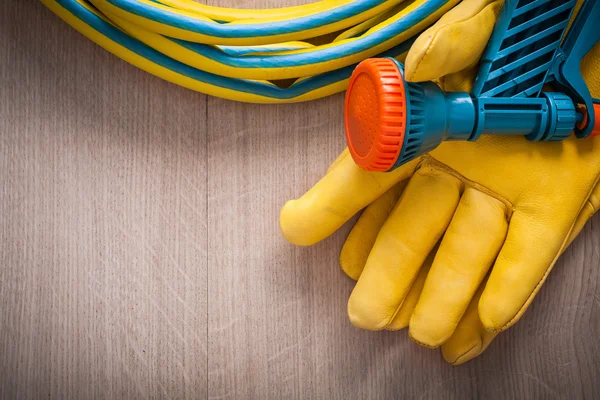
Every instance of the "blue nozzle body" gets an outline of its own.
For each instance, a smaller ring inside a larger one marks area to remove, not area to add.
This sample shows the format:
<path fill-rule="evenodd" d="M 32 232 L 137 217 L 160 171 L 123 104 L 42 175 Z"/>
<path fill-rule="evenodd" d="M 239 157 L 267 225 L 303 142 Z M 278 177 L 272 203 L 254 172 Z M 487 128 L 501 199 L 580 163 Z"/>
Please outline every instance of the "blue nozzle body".
<path fill-rule="evenodd" d="M 499 98 L 489 97 L 475 98 L 465 92 L 445 93 L 433 82 L 418 83 L 405 82 L 408 88 L 407 101 L 408 134 L 405 135 L 403 149 L 394 166 L 395 168 L 437 147 L 444 140 L 464 140 L 475 141 L 483 134 L 514 135 L 522 135 L 533 141 L 556 141 L 565 139 L 582 119 L 578 114 L 572 99 L 564 93 L 552 92 L 542 92 L 541 97 L 531 98 L 520 97 L 514 98 Z M 403 73 L 403 65 L 394 59 L 399 70 Z"/>
<path fill-rule="evenodd" d="M 600 101 L 592 98 L 579 69 L 581 59 L 600 39 L 600 0 L 585 0 L 578 14 L 565 36 L 577 0 L 550 0 L 542 1 L 520 0 L 506 0 L 480 64 L 480 68 L 471 93 L 445 93 L 433 82 L 412 83 L 404 80 L 404 67 L 400 62 L 393 60 L 404 86 L 406 125 L 397 136 L 402 138 L 401 148 L 391 170 L 435 148 L 444 140 L 477 140 L 482 134 L 521 135 L 532 141 L 561 141 L 574 132 L 579 139 L 600 134 L 595 114 L 600 111 Z M 373 148 L 389 150 L 389 137 L 396 137 L 387 132 L 386 142 L 373 141 Z M 542 91 L 547 83 L 551 83 L 555 92 Z M 352 133 L 346 137 L 358 137 Z"/>

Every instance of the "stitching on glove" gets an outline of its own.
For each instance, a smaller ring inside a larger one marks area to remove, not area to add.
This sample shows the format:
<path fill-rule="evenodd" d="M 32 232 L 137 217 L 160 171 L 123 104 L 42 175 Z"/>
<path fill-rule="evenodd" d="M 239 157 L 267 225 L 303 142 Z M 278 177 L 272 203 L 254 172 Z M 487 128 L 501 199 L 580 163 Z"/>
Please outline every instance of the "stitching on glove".
<path fill-rule="evenodd" d="M 551 264 L 546 270 L 544 274 L 526 300 L 513 317 L 503 326 L 499 328 L 494 328 L 490 329 L 486 328 L 486 330 L 490 332 L 497 333 L 501 332 L 507 329 L 517 322 L 531 302 L 537 293 L 556 263 L 563 251 L 564 245 L 560 249 L 558 255 L 554 259 Z M 567 240 L 573 227 L 565 237 L 565 244 Z"/>
<path fill-rule="evenodd" d="M 588 198 L 588 202 L 591 206 L 594 214 L 600 210 L 600 174 L 599 174 L 596 179 L 595 183 L 592 187 L 590 194 Z"/>
<path fill-rule="evenodd" d="M 453 365 L 457 365 L 458 361 L 469 353 L 475 348 L 479 345 L 478 344 L 474 344 L 473 346 L 466 351 L 464 352 L 460 355 L 456 357 L 453 361 L 449 362 L 449 363 Z"/>
<path fill-rule="evenodd" d="M 464 185 L 475 189 L 488 195 L 504 204 L 508 222 L 509 222 L 515 210 L 514 204 L 507 199 L 488 188 L 463 176 L 455 170 L 434 158 L 430 155 L 425 155 L 422 162 L 420 164 L 418 170 L 425 165 L 434 169 L 440 170 L 453 176 L 460 180 Z"/>
<path fill-rule="evenodd" d="M 410 283 L 408 291 L 405 294 L 402 300 L 390 318 L 385 325 L 386 326 L 382 329 L 387 329 L 393 322 L 400 311 L 404 302 L 406 299 L 410 290 L 414 284 L 418 276 L 418 272 L 417 272 Z M 411 313 L 412 315 L 412 310 Z"/>
<path fill-rule="evenodd" d="M 600 198 L 596 198 L 593 193 L 588 200 L 588 203 L 591 207 L 593 211 L 592 215 L 599 211 L 600 205 Z"/>
<path fill-rule="evenodd" d="M 421 342 L 415 339 L 410 333 L 410 330 L 408 333 L 409 338 L 416 343 L 424 347 L 430 348 L 431 349 L 435 349 L 439 347 L 440 346 L 431 346 L 427 344 Z"/>

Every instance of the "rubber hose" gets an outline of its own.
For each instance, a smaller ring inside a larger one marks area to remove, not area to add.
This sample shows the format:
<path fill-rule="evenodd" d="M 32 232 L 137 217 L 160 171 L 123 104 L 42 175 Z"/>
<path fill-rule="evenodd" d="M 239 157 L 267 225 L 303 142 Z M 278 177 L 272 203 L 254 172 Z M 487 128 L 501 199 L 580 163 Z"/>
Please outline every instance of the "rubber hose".
<path fill-rule="evenodd" d="M 176 84 L 210 95 L 237 101 L 257 103 L 286 103 L 313 100 L 345 90 L 353 68 L 364 59 L 375 56 L 385 56 L 400 59 L 407 51 L 414 37 L 436 21 L 460 0 L 325 0 L 308 5 L 266 10 L 239 10 L 208 6 L 189 0 L 41 0 L 47 7 L 70 25 L 96 43 L 126 61 L 146 71 Z"/>

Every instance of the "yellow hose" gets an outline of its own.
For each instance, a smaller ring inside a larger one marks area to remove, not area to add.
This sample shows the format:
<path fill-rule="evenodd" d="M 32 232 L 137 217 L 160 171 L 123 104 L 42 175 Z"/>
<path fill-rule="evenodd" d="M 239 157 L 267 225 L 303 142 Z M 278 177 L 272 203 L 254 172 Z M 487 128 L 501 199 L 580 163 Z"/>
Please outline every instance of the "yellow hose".
<path fill-rule="evenodd" d="M 266 10 L 242 10 L 214 7 L 187 0 L 40 0 L 51 10 L 70 25 L 98 44 L 124 60 L 150 73 L 177 84 L 206 94 L 243 102 L 282 103 L 305 101 L 327 96 L 344 90 L 354 66 L 364 59 L 375 56 L 401 57 L 407 51 L 413 37 L 433 23 L 460 0 L 325 0 L 308 5 Z M 293 79 L 292 86 L 278 86 L 276 81 Z"/>

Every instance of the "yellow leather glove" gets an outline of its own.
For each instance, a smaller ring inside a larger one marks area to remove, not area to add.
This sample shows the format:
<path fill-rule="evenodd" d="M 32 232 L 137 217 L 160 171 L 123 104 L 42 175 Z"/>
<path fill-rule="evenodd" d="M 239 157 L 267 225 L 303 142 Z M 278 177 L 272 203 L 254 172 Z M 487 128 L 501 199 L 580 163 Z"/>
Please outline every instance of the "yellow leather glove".
<path fill-rule="evenodd" d="M 287 203 L 281 212 L 281 230 L 288 240 L 298 245 L 311 245 L 330 235 L 362 208 L 367 207 L 350 234 L 341 253 L 340 262 L 345 272 L 358 281 L 349 301 L 348 312 L 353 325 L 371 330 L 398 329 L 410 325 L 409 333 L 414 340 L 429 347 L 442 346 L 443 355 L 448 362 L 459 364 L 480 354 L 498 332 L 514 325 L 531 302 L 557 259 L 600 205 L 600 138 L 580 140 L 572 138 L 560 143 L 531 143 L 520 137 L 501 137 L 487 136 L 476 142 L 447 142 L 426 156 L 389 173 L 369 173 L 358 168 L 345 152 L 335 161 L 327 175 L 301 198 Z M 488 40 L 472 33 L 471 27 L 484 25 L 490 18 L 478 19 L 498 2 L 465 0 L 416 42 L 405 62 L 412 76 L 434 78 L 453 73 L 440 81 L 447 90 L 450 81 L 460 88 L 470 84 L 454 77 L 468 75 L 470 58 L 466 56 L 463 69 L 436 55 L 451 52 L 458 36 L 462 47 L 483 50 L 482 46 L 464 41 Z M 600 96 L 600 46 L 596 45 L 582 64 L 582 72 L 594 97 Z"/>

